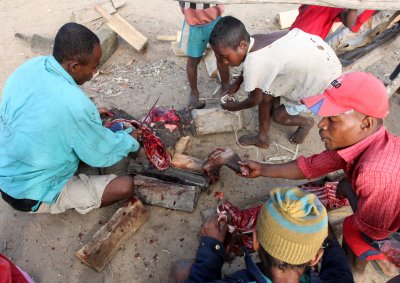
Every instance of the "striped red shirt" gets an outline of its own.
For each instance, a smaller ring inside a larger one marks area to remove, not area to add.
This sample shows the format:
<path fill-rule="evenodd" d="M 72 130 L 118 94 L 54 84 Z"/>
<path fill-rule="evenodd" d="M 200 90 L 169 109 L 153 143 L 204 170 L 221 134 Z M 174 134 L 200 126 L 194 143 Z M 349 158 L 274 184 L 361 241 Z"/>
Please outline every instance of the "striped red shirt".
<path fill-rule="evenodd" d="M 340 169 L 344 170 L 358 198 L 357 210 L 355 214 L 355 225 L 362 233 L 375 240 L 386 238 L 392 232 L 399 230 L 400 226 L 400 137 L 395 137 L 388 132 L 383 125 L 377 132 L 354 145 L 344 149 L 336 151 L 325 151 L 321 153 L 307 157 L 302 156 L 297 159 L 297 165 L 306 177 L 309 179 L 315 178 Z"/>
<path fill-rule="evenodd" d="M 179 3 L 181 10 L 185 17 L 185 21 L 192 26 L 199 26 L 206 25 L 212 22 L 224 13 L 224 5 L 218 4 L 213 4 L 197 3 L 191 2 L 179 1 Z"/>

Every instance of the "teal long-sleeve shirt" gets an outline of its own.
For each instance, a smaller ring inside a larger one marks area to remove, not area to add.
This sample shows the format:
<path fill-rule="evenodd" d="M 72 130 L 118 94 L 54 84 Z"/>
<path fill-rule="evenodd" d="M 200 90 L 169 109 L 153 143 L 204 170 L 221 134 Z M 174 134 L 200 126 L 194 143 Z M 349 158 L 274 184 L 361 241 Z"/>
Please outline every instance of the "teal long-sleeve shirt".
<path fill-rule="evenodd" d="M 131 152 L 139 150 L 139 143 L 129 134 L 130 130 L 121 131 L 114 133 L 102 125 L 97 108 L 54 57 L 37 57 L 26 62 L 17 69 L 8 79 L 3 91 L 0 112 L 0 189 L 15 199 L 29 199 L 43 201 L 50 204 L 54 203 L 61 190 L 76 171 L 80 160 L 94 167 L 105 167 L 113 165 Z"/>

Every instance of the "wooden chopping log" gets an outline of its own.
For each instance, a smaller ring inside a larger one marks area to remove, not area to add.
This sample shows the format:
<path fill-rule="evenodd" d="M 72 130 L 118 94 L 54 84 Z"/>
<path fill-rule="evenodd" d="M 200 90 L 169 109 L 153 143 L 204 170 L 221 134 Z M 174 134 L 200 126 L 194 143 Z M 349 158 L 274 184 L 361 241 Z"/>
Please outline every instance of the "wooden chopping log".
<path fill-rule="evenodd" d="M 148 39 L 146 37 L 130 24 L 122 17 L 117 13 L 111 15 L 104 9 L 96 4 L 95 9 L 102 17 L 106 19 L 108 26 L 118 34 L 139 52 L 144 52 L 147 45 Z"/>
<path fill-rule="evenodd" d="M 156 169 L 147 159 L 141 158 L 131 160 L 128 166 L 127 172 L 130 174 L 138 174 L 159 179 L 164 181 L 171 182 L 184 185 L 195 186 L 199 187 L 202 190 L 208 190 L 209 186 L 209 180 L 203 175 L 193 173 L 177 169 L 171 167 L 165 170 L 161 171 Z"/>
<path fill-rule="evenodd" d="M 144 203 L 179 210 L 193 212 L 197 205 L 199 195 L 201 190 L 196 186 L 190 186 L 168 182 L 153 178 L 140 175 L 135 175 L 135 193 Z"/>
<path fill-rule="evenodd" d="M 82 248 L 75 252 L 75 256 L 82 262 L 98 272 L 100 272 L 111 259 L 124 242 L 134 233 L 138 230 L 141 225 L 148 220 L 149 214 L 140 201 L 136 198 L 132 198 L 122 207 L 117 210 L 116 212 L 106 224 L 100 228 L 100 230 L 94 234 L 90 242 L 84 245 Z"/>
<path fill-rule="evenodd" d="M 220 108 L 210 108 L 206 109 L 195 109 L 191 111 L 193 122 L 195 126 L 196 135 L 198 136 L 203 135 L 229 132 L 233 132 L 237 129 L 242 129 L 243 125 L 242 111 L 231 112 Z"/>

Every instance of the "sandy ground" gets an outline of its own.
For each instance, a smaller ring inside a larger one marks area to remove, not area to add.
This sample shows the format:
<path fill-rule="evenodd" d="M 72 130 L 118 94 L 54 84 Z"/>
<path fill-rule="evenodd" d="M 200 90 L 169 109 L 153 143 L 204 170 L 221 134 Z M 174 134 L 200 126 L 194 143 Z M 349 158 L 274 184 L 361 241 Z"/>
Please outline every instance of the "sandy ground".
<path fill-rule="evenodd" d="M 192 213 L 181 212 L 147 205 L 151 218 L 123 245 L 106 268 L 99 274 L 82 264 L 72 255 L 111 217 L 121 204 L 93 211 L 84 216 L 72 211 L 58 215 L 32 215 L 12 210 L 6 203 L 0 200 L 0 251 L 29 273 L 38 282 L 166 282 L 171 263 L 180 258 L 193 258 L 197 247 L 197 233 L 201 223 L 200 211 L 216 205 L 213 194 L 202 193 L 196 211 Z M 119 48 L 102 68 L 103 73 L 83 87 L 98 106 L 114 106 L 125 110 L 135 116 L 140 116 L 147 111 L 156 98 L 160 97 L 159 105 L 180 109 L 185 105 L 188 88 L 185 71 L 185 59 L 174 56 L 168 43 L 157 42 L 155 36 L 160 35 L 174 35 L 181 26 L 182 17 L 177 3 L 171 0 L 134 0 L 119 10 L 120 14 L 141 31 L 149 38 L 149 46 L 146 54 L 139 54 L 121 39 Z M 97 1 L 92 0 L 59 1 L 41 0 L 27 1 L 19 0 L 0 0 L 0 63 L 0 88 L 3 88 L 7 76 L 24 61 L 38 55 L 31 52 L 27 43 L 13 37 L 15 32 L 30 34 L 36 33 L 51 38 L 62 24 L 69 21 L 71 12 Z M 233 172 L 224 168 L 221 173 L 221 180 L 211 187 L 211 191 L 224 191 L 227 198 L 238 205 L 253 203 L 265 197 L 271 188 L 302 183 L 285 180 L 262 179 L 252 180 L 237 177 Z M 233 5 L 226 8 L 226 15 L 230 14 L 242 19 L 251 33 L 264 33 L 279 29 L 274 19 L 278 12 L 296 8 L 290 5 Z M 255 148 L 244 149 L 236 145 L 234 133 L 195 137 L 190 154 L 203 159 L 217 146 L 232 147 L 241 157 L 257 158 Z M 367 69 L 385 80 L 399 60 L 399 44 L 382 60 Z M 300 154 L 307 155 L 324 149 L 315 127 L 300 148 Z M 210 98 L 218 84 L 216 80 L 208 78 L 203 64 L 199 72 L 199 86 L 203 97 Z M 400 117 L 399 98 L 394 96 L 391 100 L 391 113 L 385 123 L 389 130 L 396 134 L 400 133 L 397 121 Z M 281 127 L 273 124 L 271 128 L 271 138 L 282 145 L 294 149 L 286 139 L 294 129 Z M 286 155 L 290 153 L 273 148 L 258 151 L 258 159 L 263 160 L 270 155 Z M 370 267 L 367 275 L 369 282 L 386 282 Z M 237 268 L 242 264 L 240 259 L 226 266 L 226 273 Z M 101 20 L 90 25 L 94 30 L 102 24 Z M 255 120 L 250 120 L 248 129 L 256 128 Z M 249 116 L 255 115 L 252 109 Z"/>

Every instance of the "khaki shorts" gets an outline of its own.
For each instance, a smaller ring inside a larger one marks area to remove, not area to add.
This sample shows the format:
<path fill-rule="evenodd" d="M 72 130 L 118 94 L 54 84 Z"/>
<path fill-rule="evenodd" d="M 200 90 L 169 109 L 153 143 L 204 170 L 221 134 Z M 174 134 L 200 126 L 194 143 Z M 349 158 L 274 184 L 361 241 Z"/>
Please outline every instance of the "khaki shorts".
<path fill-rule="evenodd" d="M 73 176 L 64 187 L 61 191 L 55 203 L 50 205 L 43 202 L 35 213 L 46 213 L 55 214 L 64 212 L 69 209 L 74 209 L 81 214 L 85 214 L 93 209 L 101 207 L 102 196 L 106 187 L 111 181 L 118 176 L 113 174 L 107 175 L 90 175 L 80 174 L 77 176 Z"/>

